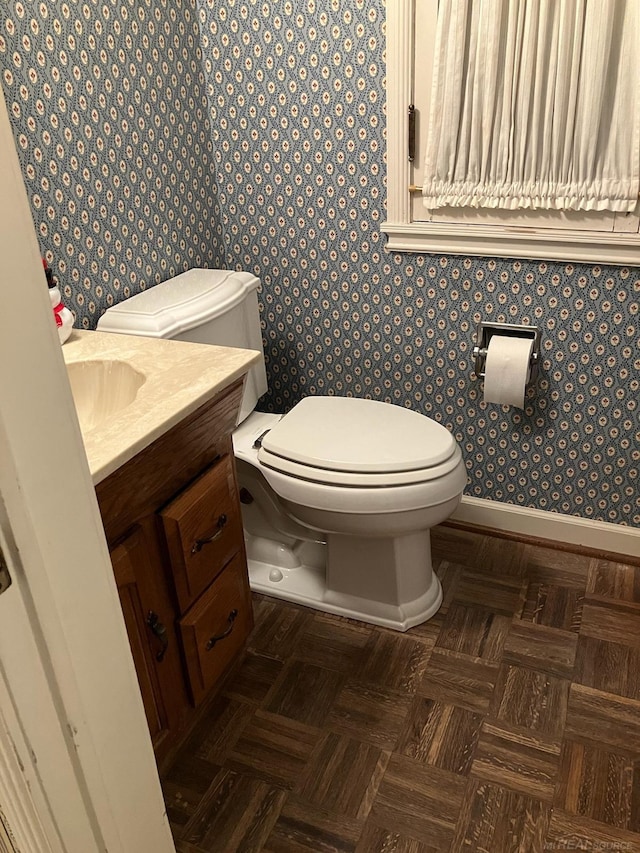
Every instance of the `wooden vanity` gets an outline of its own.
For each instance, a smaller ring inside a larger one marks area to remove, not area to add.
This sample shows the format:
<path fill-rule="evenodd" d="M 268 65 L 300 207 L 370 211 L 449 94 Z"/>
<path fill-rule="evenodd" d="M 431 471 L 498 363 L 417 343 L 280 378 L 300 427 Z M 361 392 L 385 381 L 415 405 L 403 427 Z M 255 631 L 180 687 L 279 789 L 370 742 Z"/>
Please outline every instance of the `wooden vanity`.
<path fill-rule="evenodd" d="M 122 335 L 75 331 L 64 353 L 68 366 L 77 360 L 97 364 L 127 362 L 145 377 L 138 393 L 122 410 L 82 433 L 110 553 L 116 583 L 155 753 L 160 764 L 193 725 L 198 709 L 218 689 L 224 676 L 239 658 L 253 622 L 238 489 L 231 436 L 239 413 L 246 371 L 258 356 L 257 352 Z"/>
<path fill-rule="evenodd" d="M 242 381 L 235 382 L 96 486 L 97 495 L 150 731 L 159 761 L 189 725 L 194 709 L 213 691 L 241 651 L 253 624 L 237 484 L 235 473 L 231 437 L 241 399 Z"/>

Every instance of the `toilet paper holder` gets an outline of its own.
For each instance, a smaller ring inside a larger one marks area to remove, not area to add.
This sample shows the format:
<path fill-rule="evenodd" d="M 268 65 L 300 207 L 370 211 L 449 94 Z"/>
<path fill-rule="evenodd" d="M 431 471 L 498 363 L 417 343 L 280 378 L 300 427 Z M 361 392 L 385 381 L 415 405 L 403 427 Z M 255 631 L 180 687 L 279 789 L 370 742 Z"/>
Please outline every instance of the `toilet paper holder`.
<path fill-rule="evenodd" d="M 485 378 L 485 367 L 488 348 L 491 338 L 496 334 L 509 337 L 532 339 L 534 343 L 530 361 L 530 373 L 529 382 L 534 381 L 537 376 L 540 356 L 540 346 L 541 334 L 538 327 L 527 325 L 519 325 L 502 323 L 480 322 L 477 327 L 476 336 L 476 344 L 473 349 L 473 353 L 475 360 L 475 373 L 480 378 Z"/>

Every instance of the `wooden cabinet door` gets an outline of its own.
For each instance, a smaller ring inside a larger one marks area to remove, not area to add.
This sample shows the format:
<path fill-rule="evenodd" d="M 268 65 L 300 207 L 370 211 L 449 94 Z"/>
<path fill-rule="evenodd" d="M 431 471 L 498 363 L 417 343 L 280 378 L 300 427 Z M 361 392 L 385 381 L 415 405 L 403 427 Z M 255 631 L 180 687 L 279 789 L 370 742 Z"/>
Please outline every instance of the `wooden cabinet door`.
<path fill-rule="evenodd" d="M 181 727 L 188 705 L 174 624 L 175 612 L 167 590 L 163 567 L 153 528 L 154 519 L 150 518 L 136 526 L 127 537 L 111 550 L 111 558 L 122 609 L 152 740 L 157 757 L 163 753 L 163 743 L 171 731 Z"/>

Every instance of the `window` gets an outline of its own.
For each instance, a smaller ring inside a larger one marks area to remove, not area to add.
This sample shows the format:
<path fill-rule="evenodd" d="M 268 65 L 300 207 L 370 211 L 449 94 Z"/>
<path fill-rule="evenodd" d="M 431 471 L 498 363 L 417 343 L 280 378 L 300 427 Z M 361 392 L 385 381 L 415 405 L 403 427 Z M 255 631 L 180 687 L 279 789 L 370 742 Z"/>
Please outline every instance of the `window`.
<path fill-rule="evenodd" d="M 640 203 L 630 215 L 596 211 L 506 210 L 447 208 L 431 211 L 425 209 L 420 191 L 431 87 L 430 72 L 433 64 L 437 3 L 432 0 L 396 0 L 388 5 L 387 32 L 387 77 L 388 217 L 381 229 L 388 234 L 387 247 L 393 251 L 428 252 L 538 258 L 556 260 L 637 264 L 640 260 Z M 408 107 L 415 104 L 416 137 L 415 158 L 411 164 L 408 159 Z"/>

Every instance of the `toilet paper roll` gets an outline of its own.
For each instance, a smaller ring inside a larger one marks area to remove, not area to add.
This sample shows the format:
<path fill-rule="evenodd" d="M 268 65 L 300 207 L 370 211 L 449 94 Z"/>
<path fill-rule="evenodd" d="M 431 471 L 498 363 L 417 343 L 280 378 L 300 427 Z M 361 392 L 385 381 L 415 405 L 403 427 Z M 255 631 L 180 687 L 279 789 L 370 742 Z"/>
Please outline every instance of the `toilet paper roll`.
<path fill-rule="evenodd" d="M 534 339 L 495 334 L 490 338 L 485 365 L 484 396 L 485 402 L 504 404 L 524 408 L 524 396 L 527 382 L 530 375 L 530 361 L 534 343 Z"/>

